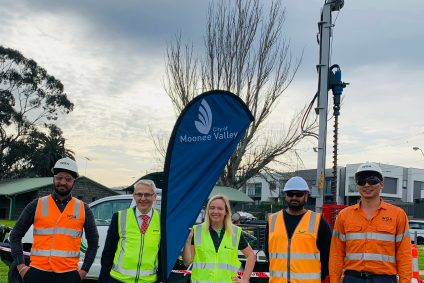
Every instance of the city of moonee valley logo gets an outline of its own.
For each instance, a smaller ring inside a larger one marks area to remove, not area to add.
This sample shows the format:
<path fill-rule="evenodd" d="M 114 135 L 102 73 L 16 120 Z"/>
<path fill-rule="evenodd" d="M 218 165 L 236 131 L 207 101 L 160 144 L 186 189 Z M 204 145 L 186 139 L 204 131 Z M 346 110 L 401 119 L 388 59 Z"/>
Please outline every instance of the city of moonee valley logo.
<path fill-rule="evenodd" d="M 179 136 L 179 141 L 182 143 L 190 143 L 207 142 L 219 140 L 223 141 L 228 140 L 237 139 L 238 131 L 231 132 L 229 125 L 216 125 L 212 128 L 213 118 L 212 111 L 210 106 L 205 99 L 201 100 L 198 110 L 195 114 L 198 119 L 194 118 L 194 124 L 195 128 L 199 134 L 193 133 L 191 135 L 185 133 Z M 219 122 L 219 118 L 218 121 L 214 123 L 226 123 L 224 122 Z"/>
<path fill-rule="evenodd" d="M 198 131 L 202 134 L 207 135 L 209 132 L 211 128 L 212 124 L 212 112 L 210 107 L 208 103 L 203 99 L 200 106 L 199 105 L 198 116 L 198 120 L 194 121 L 195 126 Z"/>

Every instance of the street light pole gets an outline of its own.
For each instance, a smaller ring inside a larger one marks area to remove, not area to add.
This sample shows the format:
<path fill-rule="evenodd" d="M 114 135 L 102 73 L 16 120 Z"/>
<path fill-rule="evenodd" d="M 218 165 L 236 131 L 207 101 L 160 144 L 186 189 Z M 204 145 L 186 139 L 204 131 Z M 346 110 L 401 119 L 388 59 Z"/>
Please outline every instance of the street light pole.
<path fill-rule="evenodd" d="M 85 162 L 85 170 L 84 175 L 86 176 L 87 162 L 87 161 L 91 161 L 90 158 L 84 156 Z"/>
<path fill-rule="evenodd" d="M 412 149 L 415 151 L 419 150 L 420 152 L 421 150 L 421 154 L 423 155 L 424 158 L 424 153 L 422 149 L 418 147 L 413 147 Z"/>

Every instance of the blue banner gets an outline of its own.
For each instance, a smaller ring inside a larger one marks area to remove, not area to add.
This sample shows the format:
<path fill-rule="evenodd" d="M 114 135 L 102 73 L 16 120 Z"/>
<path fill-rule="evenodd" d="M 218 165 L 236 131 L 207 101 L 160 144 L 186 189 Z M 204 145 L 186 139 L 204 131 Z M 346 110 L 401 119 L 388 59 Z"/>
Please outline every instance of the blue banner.
<path fill-rule="evenodd" d="M 194 223 L 203 205 L 216 183 L 226 164 L 249 125 L 254 119 L 244 102 L 237 96 L 227 91 L 214 90 L 201 94 L 191 101 L 181 113 L 174 127 L 168 146 L 165 163 L 165 187 L 162 193 L 161 224 L 161 249 L 160 260 L 162 272 L 161 279 L 168 278 L 177 259 L 188 235 L 188 230 Z"/>

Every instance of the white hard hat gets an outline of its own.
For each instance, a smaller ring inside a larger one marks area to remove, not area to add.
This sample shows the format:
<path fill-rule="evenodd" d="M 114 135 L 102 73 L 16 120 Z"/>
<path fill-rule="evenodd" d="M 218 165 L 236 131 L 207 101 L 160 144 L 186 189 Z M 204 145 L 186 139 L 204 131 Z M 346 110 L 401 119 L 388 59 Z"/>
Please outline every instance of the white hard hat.
<path fill-rule="evenodd" d="M 77 178 L 79 176 L 76 162 L 68 157 L 67 157 L 60 159 L 57 161 L 52 169 L 53 174 L 57 174 L 59 172 L 67 172 L 71 174 L 74 178 Z"/>
<path fill-rule="evenodd" d="M 364 163 L 359 166 L 355 174 L 355 178 L 357 178 L 358 174 L 362 172 L 375 172 L 379 174 L 381 178 L 383 178 L 383 174 L 381 169 L 379 165 L 375 163 L 369 162 L 365 163 Z"/>
<path fill-rule="evenodd" d="M 283 192 L 290 191 L 305 191 L 309 192 L 310 190 L 306 181 L 301 177 L 296 176 L 291 178 L 286 182 L 286 183 L 284 187 Z"/>

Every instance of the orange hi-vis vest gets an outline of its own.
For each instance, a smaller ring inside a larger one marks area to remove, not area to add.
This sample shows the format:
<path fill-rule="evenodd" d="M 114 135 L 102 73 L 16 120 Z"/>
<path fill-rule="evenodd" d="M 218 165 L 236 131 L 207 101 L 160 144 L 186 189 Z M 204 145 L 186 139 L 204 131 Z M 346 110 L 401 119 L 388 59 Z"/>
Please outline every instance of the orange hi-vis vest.
<path fill-rule="evenodd" d="M 316 244 L 318 231 L 321 215 L 312 211 L 308 210 L 303 216 L 301 220 L 298 224 L 293 234 L 291 239 L 288 238 L 282 210 L 269 216 L 269 241 L 268 245 L 269 249 L 269 257 L 270 265 L 269 267 L 270 277 L 269 283 L 284 283 L 288 282 L 295 283 L 321 283 L 321 270 L 320 253 Z"/>
<path fill-rule="evenodd" d="M 51 195 L 38 199 L 34 220 L 33 238 L 34 239 L 31 251 L 30 261 L 30 265 L 38 269 L 60 273 L 78 269 L 81 239 L 85 218 L 84 203 L 73 197 L 68 203 L 62 213 L 60 211 Z"/>

